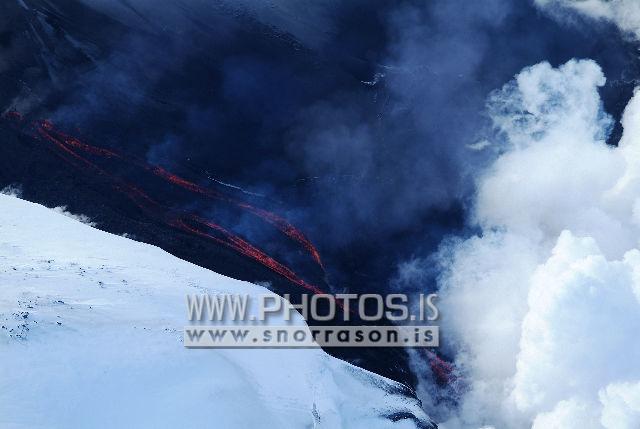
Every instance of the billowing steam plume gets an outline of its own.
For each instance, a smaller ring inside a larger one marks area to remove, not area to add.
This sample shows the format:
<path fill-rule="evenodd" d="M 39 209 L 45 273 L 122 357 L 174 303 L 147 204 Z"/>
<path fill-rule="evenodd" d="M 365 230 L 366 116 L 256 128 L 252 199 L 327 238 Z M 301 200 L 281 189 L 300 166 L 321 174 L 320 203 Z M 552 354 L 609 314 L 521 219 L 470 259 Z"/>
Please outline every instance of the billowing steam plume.
<path fill-rule="evenodd" d="M 442 427 L 532 427 L 536 429 L 636 428 L 640 423 L 640 348 L 637 338 L 640 326 L 640 101 L 638 92 L 627 105 L 622 121 L 624 132 L 617 148 L 604 143 L 613 122 L 603 110 L 598 90 L 606 81 L 597 63 L 589 60 L 572 60 L 556 69 L 544 62 L 525 69 L 489 99 L 489 112 L 501 136 L 502 154 L 479 180 L 474 215 L 482 233 L 468 239 L 448 242 L 439 253 L 445 270 L 441 279 L 443 325 L 459 366 L 464 369 L 468 386 L 457 409 Z"/>

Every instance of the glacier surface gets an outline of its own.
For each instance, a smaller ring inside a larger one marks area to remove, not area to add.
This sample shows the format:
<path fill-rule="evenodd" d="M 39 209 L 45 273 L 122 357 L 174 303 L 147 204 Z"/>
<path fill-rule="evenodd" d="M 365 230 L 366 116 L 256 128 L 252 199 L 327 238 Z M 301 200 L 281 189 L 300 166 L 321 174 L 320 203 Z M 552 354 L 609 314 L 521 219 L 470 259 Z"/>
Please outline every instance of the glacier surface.
<path fill-rule="evenodd" d="M 182 328 L 187 324 L 186 293 L 227 293 L 270 294 L 268 290 L 256 285 L 228 278 L 179 259 L 158 248 L 104 232 L 45 207 L 7 195 L 0 195 L 0 374 L 0 428 L 143 428 L 206 427 L 229 428 L 428 428 L 433 426 L 416 401 L 404 386 L 334 358 L 319 349 L 292 349 L 195 350 L 182 347 Z M 294 322 L 306 326 L 301 316 Z"/>

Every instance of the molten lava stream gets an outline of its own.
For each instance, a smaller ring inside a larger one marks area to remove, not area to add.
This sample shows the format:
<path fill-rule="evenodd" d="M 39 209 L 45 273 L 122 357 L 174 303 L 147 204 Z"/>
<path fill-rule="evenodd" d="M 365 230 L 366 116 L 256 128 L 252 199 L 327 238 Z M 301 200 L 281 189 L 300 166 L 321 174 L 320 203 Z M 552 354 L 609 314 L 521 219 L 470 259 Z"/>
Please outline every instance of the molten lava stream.
<path fill-rule="evenodd" d="M 226 198 L 214 191 L 203 187 L 174 174 L 158 166 L 147 166 L 147 168 L 157 175 L 174 184 L 190 191 L 196 193 L 212 198 L 223 199 L 233 204 L 237 207 L 245 210 L 257 216 L 271 224 L 287 236 L 302 245 L 324 272 L 324 268 L 319 253 L 315 247 L 306 236 L 283 218 L 273 213 L 266 210 L 254 207 L 246 203 L 237 201 L 230 198 Z"/>
<path fill-rule="evenodd" d="M 453 364 L 442 359 L 437 354 L 427 350 L 427 356 L 429 361 L 429 365 L 435 378 L 437 383 L 441 385 L 447 385 L 453 382 L 457 379 L 456 375 L 454 373 L 454 369 L 455 369 Z"/>
<path fill-rule="evenodd" d="M 237 202 L 238 207 L 242 208 L 264 219 L 276 227 L 282 232 L 289 237 L 303 246 L 309 253 L 317 264 L 324 270 L 324 266 L 321 260 L 319 253 L 315 247 L 306 236 L 283 218 L 273 213 L 263 209 L 257 208 L 245 203 Z"/>
<path fill-rule="evenodd" d="M 96 147 L 82 142 L 78 139 L 65 134 L 55 129 L 50 121 L 40 121 L 39 131 L 46 130 L 45 137 L 63 149 L 62 145 L 74 147 L 96 156 L 111 158 L 117 158 L 123 161 L 135 164 L 168 182 L 194 193 L 213 199 L 220 200 L 230 203 L 239 208 L 247 211 L 271 224 L 288 237 L 302 246 L 310 255 L 316 264 L 324 271 L 325 269 L 318 251 L 309 239 L 300 231 L 283 218 L 276 214 L 224 196 L 213 190 L 201 186 L 166 170 L 159 166 L 151 165 L 142 161 L 131 161 L 127 158 L 111 150 Z"/>
<path fill-rule="evenodd" d="M 89 145 L 56 130 L 50 121 L 41 121 L 36 124 L 36 136 L 50 143 L 61 152 L 60 157 L 79 169 L 81 164 L 110 179 L 114 189 L 123 193 L 139 208 L 151 216 L 172 227 L 203 237 L 230 248 L 243 255 L 256 261 L 295 284 L 315 293 L 324 293 L 321 289 L 304 281 L 293 271 L 251 244 L 219 225 L 190 213 L 184 212 L 176 214 L 174 210 L 155 201 L 139 188 L 124 182 L 74 151 L 78 149 L 95 156 L 124 160 L 123 156 L 109 150 Z M 222 198 L 218 194 L 171 173 L 158 166 L 150 166 L 145 163 L 144 168 L 169 182 L 194 192 L 211 197 Z M 193 223 L 202 225 L 221 234 L 223 238 L 219 238 L 185 222 L 184 218 L 190 219 Z M 273 215 L 270 219 L 282 225 L 285 221 L 268 212 L 262 211 L 259 216 Z M 246 204 L 247 209 L 254 211 L 260 210 Z M 291 234 L 297 233 L 301 235 L 295 228 L 291 227 Z M 316 253 L 315 248 L 311 247 Z"/>
<path fill-rule="evenodd" d="M 253 259 L 292 282 L 314 293 L 319 294 L 325 293 L 321 289 L 304 281 L 300 278 L 290 269 L 241 238 L 233 234 L 219 225 L 191 214 L 190 218 L 193 222 L 203 225 L 221 234 L 225 237 L 225 241 L 222 240 L 193 226 L 187 225 L 182 219 L 178 219 L 177 225 L 191 232 L 225 244 L 242 254 Z"/>
<path fill-rule="evenodd" d="M 36 124 L 36 137 L 39 137 L 54 145 L 54 147 L 64 152 L 59 155 L 69 163 L 79 168 L 77 161 L 95 170 L 101 175 L 110 176 L 107 172 L 85 158 L 78 154 L 63 141 L 55 137 L 50 131 L 53 131 L 53 126 L 49 120 L 43 120 Z"/>

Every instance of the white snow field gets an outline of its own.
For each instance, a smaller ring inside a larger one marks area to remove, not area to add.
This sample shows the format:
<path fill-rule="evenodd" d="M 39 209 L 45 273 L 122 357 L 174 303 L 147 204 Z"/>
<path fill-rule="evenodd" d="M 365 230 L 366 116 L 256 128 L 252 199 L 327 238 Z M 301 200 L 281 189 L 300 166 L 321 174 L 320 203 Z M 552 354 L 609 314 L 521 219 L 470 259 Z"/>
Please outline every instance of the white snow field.
<path fill-rule="evenodd" d="M 331 357 L 319 349 L 245 349 L 239 350 L 187 349 L 182 346 L 182 328 L 188 324 L 185 295 L 205 292 L 267 294 L 266 288 L 231 279 L 179 259 L 158 248 L 104 232 L 42 206 L 0 194 L 0 383 L 0 428 L 76 428 L 388 428 L 431 427 L 417 400 L 404 396 L 401 385 Z M 302 317 L 295 322 L 304 325 Z"/>

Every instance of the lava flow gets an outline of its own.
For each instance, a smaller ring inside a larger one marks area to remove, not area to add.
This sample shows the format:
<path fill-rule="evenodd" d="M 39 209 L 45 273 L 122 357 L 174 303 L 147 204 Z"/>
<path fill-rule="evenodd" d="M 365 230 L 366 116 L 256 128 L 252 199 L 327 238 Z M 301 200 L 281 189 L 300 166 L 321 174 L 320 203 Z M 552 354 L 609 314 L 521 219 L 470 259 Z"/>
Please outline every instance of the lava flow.
<path fill-rule="evenodd" d="M 324 270 L 324 267 L 318 251 L 308 238 L 300 231 L 283 218 L 272 212 L 252 206 L 248 203 L 242 202 L 226 197 L 214 191 L 191 182 L 164 169 L 158 166 L 152 166 L 151 172 L 178 186 L 182 187 L 193 192 L 212 198 L 224 198 L 228 202 L 257 216 L 270 223 L 287 236 L 301 245 L 311 256 L 316 263 Z"/>
<path fill-rule="evenodd" d="M 298 230 L 290 224 L 283 218 L 271 212 L 257 208 L 245 203 L 238 203 L 238 206 L 247 210 L 256 215 L 261 217 L 271 223 L 289 237 L 303 246 L 309 253 L 317 264 L 324 270 L 324 267 L 320 257 L 319 253 L 313 244 Z"/>
<path fill-rule="evenodd" d="M 427 350 L 427 356 L 429 363 L 429 365 L 435 378 L 435 381 L 440 385 L 448 385 L 455 381 L 457 378 L 455 374 L 455 369 L 453 364 L 449 362 L 444 360 L 435 353 Z"/>
<path fill-rule="evenodd" d="M 223 195 L 214 190 L 199 185 L 175 174 L 157 165 L 151 165 L 142 161 L 127 161 L 134 158 L 124 156 L 113 151 L 86 144 L 75 138 L 54 129 L 50 121 L 40 121 L 39 133 L 48 140 L 55 139 L 54 144 L 59 145 L 64 144 L 84 151 L 93 155 L 110 158 L 115 158 L 135 164 L 168 182 L 194 193 L 210 198 L 224 201 L 250 213 L 273 225 L 281 232 L 304 248 L 319 267 L 324 271 L 324 267 L 319 252 L 313 244 L 305 235 L 286 220 L 274 213 L 251 205 Z M 68 148 L 60 148 L 68 152 Z"/>
<path fill-rule="evenodd" d="M 208 189 L 157 166 L 121 154 L 111 150 L 90 145 L 79 140 L 56 129 L 51 121 L 43 120 L 31 123 L 31 135 L 41 141 L 47 142 L 57 155 L 76 168 L 88 169 L 107 180 L 113 189 L 124 194 L 146 215 L 171 227 L 206 239 L 229 248 L 236 252 L 261 264 L 294 284 L 314 293 L 324 293 L 321 289 L 307 282 L 289 268 L 252 244 L 218 224 L 182 209 L 177 209 L 157 201 L 141 189 L 127 182 L 122 175 L 111 174 L 106 167 L 99 166 L 97 161 L 104 160 L 115 161 L 133 166 L 135 170 L 150 173 L 166 182 L 193 193 L 225 203 L 254 215 L 273 226 L 287 237 L 299 244 L 309 253 L 314 262 L 323 268 L 319 253 L 310 241 L 298 230 L 281 217 L 264 209 L 260 209 L 222 194 L 212 189 Z M 25 121 L 19 112 L 8 112 L 2 116 L 20 126 Z M 96 161 L 92 161 L 86 157 L 93 157 Z"/>
<path fill-rule="evenodd" d="M 174 224 L 182 229 L 218 242 L 226 244 L 243 254 L 248 256 L 258 261 L 280 275 L 284 277 L 293 283 L 317 294 L 321 294 L 324 292 L 317 287 L 310 284 L 299 278 L 294 272 L 265 253 L 239 237 L 230 233 L 228 230 L 216 224 L 196 216 L 190 216 L 191 220 L 205 226 L 210 229 L 222 235 L 225 240 L 222 240 L 192 225 L 187 224 L 183 219 L 176 219 Z"/>

